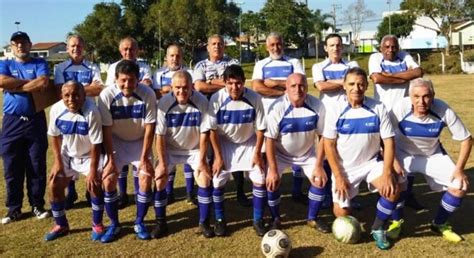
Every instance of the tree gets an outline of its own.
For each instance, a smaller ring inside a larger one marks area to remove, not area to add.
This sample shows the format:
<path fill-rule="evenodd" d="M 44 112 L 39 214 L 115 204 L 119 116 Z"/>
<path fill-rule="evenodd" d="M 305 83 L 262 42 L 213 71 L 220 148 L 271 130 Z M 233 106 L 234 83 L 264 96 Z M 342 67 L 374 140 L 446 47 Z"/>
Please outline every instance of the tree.
<path fill-rule="evenodd" d="M 366 7 L 364 0 L 358 0 L 354 3 L 350 4 L 344 12 L 344 21 L 348 23 L 351 27 L 353 38 L 353 42 L 357 45 L 360 35 L 361 29 L 363 24 L 367 19 L 375 16 L 375 13 Z"/>
<path fill-rule="evenodd" d="M 246 34 L 245 35 L 249 36 L 248 38 L 249 42 L 252 35 L 255 40 L 258 45 L 259 35 L 264 31 L 265 31 L 266 26 L 266 22 L 264 17 L 263 17 L 262 13 L 258 12 L 254 13 L 253 11 L 249 11 L 247 12 L 242 14 L 241 20 L 241 24 L 242 32 Z"/>
<path fill-rule="evenodd" d="M 320 9 L 318 9 L 313 12 L 311 19 L 313 24 L 315 41 L 315 55 L 317 60 L 318 60 L 319 54 L 319 42 L 321 41 L 322 37 L 322 31 L 327 29 L 333 26 L 331 23 L 326 21 L 327 19 L 332 18 L 332 15 L 328 14 L 322 14 Z"/>
<path fill-rule="evenodd" d="M 400 4 L 401 9 L 410 11 L 417 16 L 424 16 L 428 17 L 436 24 L 437 28 L 440 32 L 447 40 L 447 45 L 445 49 L 445 54 L 449 55 L 451 44 L 451 40 L 452 24 L 457 20 L 465 17 L 470 14 L 467 12 L 472 12 L 472 10 L 467 10 L 470 8 L 465 8 L 463 0 L 433 0 L 429 1 L 419 0 L 403 0 Z"/>
<path fill-rule="evenodd" d="M 399 38 L 408 36 L 413 29 L 413 26 L 415 22 L 416 18 L 415 16 L 409 13 L 405 13 L 401 14 L 394 14 L 390 15 L 391 30 L 391 34 L 396 36 Z M 389 18 L 387 15 L 382 21 L 377 28 L 378 30 L 376 37 L 379 43 L 381 41 L 382 37 L 389 34 Z"/>
<path fill-rule="evenodd" d="M 83 37 L 86 42 L 88 50 L 97 61 L 106 63 L 110 63 L 120 58 L 118 50 L 118 43 L 120 39 L 124 34 L 124 25 L 121 14 L 122 10 L 118 4 L 114 3 L 100 3 L 95 5 L 92 13 L 88 15 L 82 23 L 74 27 L 73 31 Z"/>

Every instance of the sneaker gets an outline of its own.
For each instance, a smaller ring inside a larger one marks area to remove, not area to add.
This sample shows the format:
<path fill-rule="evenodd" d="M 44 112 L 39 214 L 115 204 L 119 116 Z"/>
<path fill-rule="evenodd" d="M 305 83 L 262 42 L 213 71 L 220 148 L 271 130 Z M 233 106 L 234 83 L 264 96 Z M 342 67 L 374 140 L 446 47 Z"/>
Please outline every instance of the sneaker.
<path fill-rule="evenodd" d="M 263 219 L 259 219 L 261 220 L 254 221 L 253 226 L 257 235 L 261 237 L 263 237 L 268 230 L 267 229 L 264 224 Z"/>
<path fill-rule="evenodd" d="M 121 229 L 121 227 L 117 225 L 112 225 L 108 227 L 103 235 L 100 240 L 103 243 L 108 243 L 113 242 L 120 233 Z"/>
<path fill-rule="evenodd" d="M 125 192 L 124 194 L 120 193 L 118 203 L 118 209 L 123 209 L 127 207 L 129 203 L 128 195 Z"/>
<path fill-rule="evenodd" d="M 169 205 L 175 202 L 175 198 L 174 193 L 167 193 L 167 205 Z"/>
<path fill-rule="evenodd" d="M 457 243 L 462 241 L 463 240 L 462 237 L 453 231 L 451 226 L 447 223 L 441 224 L 440 225 L 434 224 L 434 222 L 433 221 L 430 227 L 433 232 L 440 234 L 444 237 L 443 238 L 451 242 Z"/>
<path fill-rule="evenodd" d="M 252 207 L 253 205 L 252 201 L 249 200 L 247 196 L 243 193 L 239 193 L 241 194 L 237 194 L 237 202 L 238 202 L 240 206 L 245 207 Z"/>
<path fill-rule="evenodd" d="M 34 215 L 35 215 L 37 219 L 41 219 L 48 218 L 50 216 L 48 211 L 46 211 L 43 207 L 37 206 L 35 207 L 33 207 L 32 211 Z"/>
<path fill-rule="evenodd" d="M 148 232 L 145 225 L 143 223 L 139 223 L 134 225 L 134 230 L 138 239 L 143 240 L 147 240 L 151 239 L 151 235 Z"/>
<path fill-rule="evenodd" d="M 55 224 L 51 231 L 45 235 L 45 241 L 51 241 L 63 236 L 67 235 L 69 232 L 69 227 L 67 226 L 62 226 Z"/>
<path fill-rule="evenodd" d="M 202 223 L 199 223 L 199 227 L 200 231 L 205 238 L 211 238 L 215 236 L 214 231 L 211 226 L 210 226 L 208 221 L 206 221 Z"/>
<path fill-rule="evenodd" d="M 2 218 L 1 223 L 3 224 L 7 224 L 17 220 L 20 219 L 21 215 L 21 212 L 18 210 L 12 210 L 14 211 L 9 210 L 5 217 Z"/>
<path fill-rule="evenodd" d="M 221 237 L 226 235 L 226 224 L 225 220 L 221 219 L 217 220 L 216 219 L 214 231 L 215 235 Z"/>
<path fill-rule="evenodd" d="M 308 226 L 317 230 L 323 233 L 330 233 L 331 231 L 331 229 L 326 223 L 319 219 L 320 220 L 308 220 L 307 223 Z"/>
<path fill-rule="evenodd" d="M 403 227 L 401 227 L 404 222 L 403 218 L 399 220 L 393 220 L 389 226 L 387 230 L 386 234 L 388 238 L 394 240 L 399 238 L 402 228 Z"/>
<path fill-rule="evenodd" d="M 308 197 L 307 195 L 303 193 L 298 193 L 300 194 L 296 194 L 292 195 L 292 200 L 297 203 L 305 205 L 308 205 L 309 202 Z"/>
<path fill-rule="evenodd" d="M 75 202 L 77 201 L 78 197 L 77 192 L 69 192 L 67 196 L 66 195 L 65 204 L 65 209 L 68 210 L 73 208 Z"/>
<path fill-rule="evenodd" d="M 93 225 L 92 228 L 92 233 L 91 237 L 92 241 L 97 241 L 101 240 L 102 237 L 105 233 L 105 228 L 102 223 L 97 225 Z"/>
<path fill-rule="evenodd" d="M 187 194 L 186 199 L 186 204 L 191 205 L 196 205 L 198 204 L 197 201 L 196 197 L 192 194 Z"/>
<path fill-rule="evenodd" d="M 408 195 L 405 200 L 405 204 L 404 205 L 413 209 L 418 212 L 419 212 L 426 209 L 426 207 L 419 203 L 415 197 L 416 196 L 412 193 Z"/>
<path fill-rule="evenodd" d="M 372 229 L 371 234 L 376 243 L 376 245 L 379 249 L 383 250 L 387 250 L 390 246 L 390 242 L 387 240 L 386 235 L 386 231 L 382 229 L 377 229 L 379 230 L 373 230 Z"/>
<path fill-rule="evenodd" d="M 156 239 L 165 236 L 168 231 L 167 223 L 165 219 L 157 219 L 156 224 L 151 234 L 152 237 Z"/>
<path fill-rule="evenodd" d="M 270 230 L 280 230 L 281 228 L 281 222 L 280 218 L 278 218 L 274 219 L 271 223 L 270 228 Z"/>

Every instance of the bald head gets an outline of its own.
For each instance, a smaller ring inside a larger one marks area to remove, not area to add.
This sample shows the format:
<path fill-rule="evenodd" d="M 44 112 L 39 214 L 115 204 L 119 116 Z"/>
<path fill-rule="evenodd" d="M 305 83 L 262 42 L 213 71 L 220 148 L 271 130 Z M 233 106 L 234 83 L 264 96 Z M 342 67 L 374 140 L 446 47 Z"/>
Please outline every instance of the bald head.
<path fill-rule="evenodd" d="M 306 77 L 305 75 L 297 73 L 294 73 L 289 76 L 286 81 L 286 93 L 288 97 L 289 100 L 294 107 L 302 107 L 307 96 L 308 87 Z"/>

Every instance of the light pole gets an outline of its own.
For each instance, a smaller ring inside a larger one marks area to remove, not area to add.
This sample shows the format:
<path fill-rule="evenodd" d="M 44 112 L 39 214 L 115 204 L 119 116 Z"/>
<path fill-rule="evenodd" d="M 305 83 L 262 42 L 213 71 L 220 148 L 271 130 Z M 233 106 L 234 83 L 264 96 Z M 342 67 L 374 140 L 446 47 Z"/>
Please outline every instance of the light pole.
<path fill-rule="evenodd" d="M 17 28 L 17 31 L 19 31 L 19 27 L 20 23 L 19 21 L 15 21 L 14 25 L 15 24 Z"/>
<path fill-rule="evenodd" d="M 241 21 L 242 11 L 241 7 L 244 3 L 244 1 L 235 2 L 235 4 L 239 6 L 239 59 L 240 65 L 242 62 L 242 41 L 241 36 L 242 32 Z"/>
<path fill-rule="evenodd" d="M 389 23 L 389 33 L 391 36 L 391 0 L 387 0 L 387 2 L 389 9 L 389 15 L 388 13 L 389 17 L 388 15 Z"/>
<path fill-rule="evenodd" d="M 158 61 L 158 68 L 161 68 L 161 24 L 160 26 L 161 20 L 161 10 L 159 10 L 158 13 L 159 14 L 158 21 L 158 53 L 159 51 L 158 56 L 159 60 Z"/>

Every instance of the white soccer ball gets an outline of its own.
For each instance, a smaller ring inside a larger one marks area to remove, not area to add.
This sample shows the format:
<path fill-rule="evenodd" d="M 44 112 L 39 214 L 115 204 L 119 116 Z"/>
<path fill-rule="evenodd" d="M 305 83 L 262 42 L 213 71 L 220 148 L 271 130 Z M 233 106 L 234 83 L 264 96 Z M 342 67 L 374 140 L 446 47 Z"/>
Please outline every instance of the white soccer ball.
<path fill-rule="evenodd" d="M 358 242 L 360 238 L 361 230 L 361 226 L 357 219 L 351 216 L 344 216 L 336 218 L 333 223 L 332 228 L 332 232 L 335 237 L 337 241 L 344 243 L 354 244 Z"/>
<path fill-rule="evenodd" d="M 264 236 L 261 242 L 261 249 L 263 254 L 267 257 L 288 257 L 291 250 L 291 243 L 290 239 L 286 233 L 280 230 L 269 230 Z"/>

